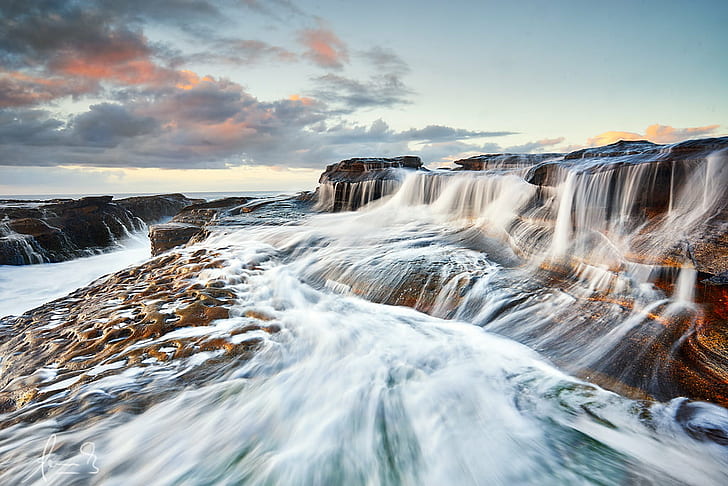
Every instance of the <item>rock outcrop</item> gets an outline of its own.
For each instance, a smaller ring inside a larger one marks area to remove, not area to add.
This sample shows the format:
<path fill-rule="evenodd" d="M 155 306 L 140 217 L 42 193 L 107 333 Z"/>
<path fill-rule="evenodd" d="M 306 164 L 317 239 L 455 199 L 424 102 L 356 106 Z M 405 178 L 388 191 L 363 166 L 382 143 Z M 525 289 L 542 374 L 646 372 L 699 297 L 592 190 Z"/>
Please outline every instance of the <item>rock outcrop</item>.
<path fill-rule="evenodd" d="M 402 156 L 391 158 L 355 158 L 344 160 L 335 164 L 328 165 L 319 180 L 320 185 L 317 190 L 318 200 L 317 208 L 324 211 L 340 211 L 355 210 L 368 203 L 391 193 L 399 186 L 404 170 L 424 170 L 421 159 L 414 156 Z"/>
<path fill-rule="evenodd" d="M 313 192 L 303 192 L 295 196 L 286 196 L 266 198 L 233 197 L 207 202 L 194 204 L 186 207 L 167 223 L 150 226 L 149 233 L 153 255 L 158 255 L 172 248 L 197 242 L 208 236 L 210 226 L 244 226 L 260 224 L 287 224 L 299 218 L 314 204 Z"/>
<path fill-rule="evenodd" d="M 221 216 L 229 214 L 241 213 L 243 206 L 252 199 L 244 197 L 233 197 L 207 202 L 202 202 L 188 206 L 178 213 L 170 222 L 151 226 L 149 232 L 152 250 L 152 255 L 156 256 L 165 251 L 178 246 L 183 246 L 196 237 L 205 237 L 205 227 Z"/>
<path fill-rule="evenodd" d="M 116 240 L 134 231 L 142 230 L 145 223 L 151 223 L 176 214 L 179 210 L 196 201 L 179 194 L 136 197 L 114 201 L 112 196 L 86 197 L 76 200 L 30 201 L 0 201 L 0 264 L 11 265 L 58 262 L 76 258 L 112 246 Z"/>

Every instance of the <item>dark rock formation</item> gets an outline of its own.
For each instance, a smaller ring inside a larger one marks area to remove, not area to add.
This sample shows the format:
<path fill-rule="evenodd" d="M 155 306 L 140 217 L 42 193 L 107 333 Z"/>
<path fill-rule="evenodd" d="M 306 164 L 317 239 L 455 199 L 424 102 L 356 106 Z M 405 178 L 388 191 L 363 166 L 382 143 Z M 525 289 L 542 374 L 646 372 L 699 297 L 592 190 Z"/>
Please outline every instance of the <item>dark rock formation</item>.
<path fill-rule="evenodd" d="M 192 199 L 188 198 L 182 194 L 176 194 L 170 194 L 150 196 L 142 196 L 126 198 L 115 201 L 118 204 L 148 224 L 156 223 L 163 219 L 176 215 L 182 208 L 191 205 L 205 201 L 201 199 Z"/>
<path fill-rule="evenodd" d="M 171 222 L 150 226 L 149 235 L 151 242 L 151 249 L 152 255 L 156 256 L 165 251 L 178 246 L 182 246 L 188 243 L 191 239 L 204 233 L 203 225 L 199 225 L 186 223 Z"/>
<path fill-rule="evenodd" d="M 317 190 L 318 200 L 318 209 L 329 211 L 335 211 L 354 210 L 368 203 L 392 192 L 398 186 L 402 176 L 401 169 L 410 170 L 424 170 L 420 158 L 413 156 L 402 156 L 393 158 L 356 158 L 344 160 L 338 163 L 327 166 L 319 180 L 320 185 Z"/>
<path fill-rule="evenodd" d="M 143 229 L 144 223 L 150 223 L 171 216 L 194 201 L 180 194 L 137 197 L 113 201 L 111 196 L 87 197 L 76 200 L 32 201 L 2 201 L 0 207 L 0 264 L 18 265 L 48 262 L 58 262 L 76 258 L 113 245 L 115 240 L 135 231 Z"/>
<path fill-rule="evenodd" d="M 728 137 L 722 137 L 699 140 L 692 140 L 671 145 L 660 145 L 645 141 L 620 141 L 606 146 L 583 149 L 564 155 L 562 159 L 543 162 L 534 166 L 526 175 L 526 181 L 541 186 L 553 186 L 563 179 L 563 169 L 575 168 L 584 173 L 600 173 L 613 171 L 617 174 L 632 167 L 649 165 L 654 173 L 654 185 L 664 193 L 670 183 L 677 184 L 684 182 L 690 168 L 703 161 L 707 155 L 718 150 L 728 149 Z"/>

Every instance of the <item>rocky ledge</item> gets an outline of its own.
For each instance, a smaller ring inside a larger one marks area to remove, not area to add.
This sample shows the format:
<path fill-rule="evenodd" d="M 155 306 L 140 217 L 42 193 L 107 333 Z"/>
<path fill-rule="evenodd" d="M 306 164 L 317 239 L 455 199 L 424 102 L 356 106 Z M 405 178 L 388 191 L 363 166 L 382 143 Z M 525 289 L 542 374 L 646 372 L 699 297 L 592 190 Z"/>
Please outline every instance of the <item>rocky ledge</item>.
<path fill-rule="evenodd" d="M 11 265 L 58 262 L 76 258 L 114 245 L 115 241 L 134 231 L 142 230 L 144 226 L 174 215 L 181 209 L 199 200 L 190 199 L 180 194 L 145 196 L 114 200 L 112 196 L 86 197 L 76 200 L 27 201 L 11 200 L 0 201 L 0 264 Z"/>
<path fill-rule="evenodd" d="M 354 210 L 369 202 L 380 198 L 393 192 L 399 185 L 402 175 L 402 170 L 425 170 L 419 157 L 413 156 L 401 156 L 392 158 L 355 158 L 344 160 L 335 164 L 328 165 L 319 180 L 320 185 L 317 190 L 318 202 L 318 209 L 329 211 L 339 211 Z"/>

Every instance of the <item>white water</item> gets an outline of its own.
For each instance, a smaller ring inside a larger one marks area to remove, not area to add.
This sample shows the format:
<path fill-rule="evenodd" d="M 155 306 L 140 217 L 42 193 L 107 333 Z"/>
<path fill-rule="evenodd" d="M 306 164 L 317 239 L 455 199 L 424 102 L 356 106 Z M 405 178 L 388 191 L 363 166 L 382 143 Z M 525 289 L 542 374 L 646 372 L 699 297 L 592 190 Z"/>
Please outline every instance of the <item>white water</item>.
<path fill-rule="evenodd" d="M 364 485 L 575 484 L 724 484 L 728 459 L 724 449 L 715 443 L 694 441 L 676 420 L 685 403 L 653 404 L 630 401 L 565 375 L 527 348 L 463 322 L 443 321 L 406 308 L 392 307 L 316 290 L 300 281 L 301 261 L 286 263 L 285 253 L 270 245 L 274 229 L 259 230 L 216 237 L 209 245 L 227 245 L 229 267 L 202 274 L 203 279 L 223 279 L 235 285 L 239 298 L 235 314 L 241 316 L 250 309 L 271 315 L 283 330 L 266 339 L 253 359 L 223 367 L 204 383 L 182 392 L 137 415 L 114 413 L 79 427 L 65 427 L 62 420 L 42 421 L 30 426 L 16 426 L 0 431 L 0 452 L 10 459 L 0 476 L 5 484 L 68 484 L 69 477 L 81 484 L 129 485 L 136 484 Z M 72 399 L 86 401 L 125 393 L 127 401 L 145 390 L 166 388 L 174 377 L 205 364 L 212 356 L 201 353 L 174 366 L 161 363 L 129 369 L 74 389 Z M 234 317 L 210 328 L 191 328 L 163 337 L 171 342 L 185 332 L 207 333 L 218 338 L 249 323 L 246 317 Z M 728 414 L 719 407 L 707 405 L 693 412 L 688 423 L 728 427 Z M 316 221 L 311 231 L 320 232 L 339 219 L 329 216 Z M 56 452 L 43 456 L 43 448 L 56 433 Z M 297 237 L 294 230 L 286 231 L 289 244 Z"/>
<path fill-rule="evenodd" d="M 147 259 L 150 255 L 150 245 L 146 233 L 137 233 L 117 243 L 119 248 L 109 252 L 64 262 L 16 266 L 0 265 L 0 317 L 20 314 L 64 295 L 76 289 L 87 285 L 99 277 L 119 270 Z"/>

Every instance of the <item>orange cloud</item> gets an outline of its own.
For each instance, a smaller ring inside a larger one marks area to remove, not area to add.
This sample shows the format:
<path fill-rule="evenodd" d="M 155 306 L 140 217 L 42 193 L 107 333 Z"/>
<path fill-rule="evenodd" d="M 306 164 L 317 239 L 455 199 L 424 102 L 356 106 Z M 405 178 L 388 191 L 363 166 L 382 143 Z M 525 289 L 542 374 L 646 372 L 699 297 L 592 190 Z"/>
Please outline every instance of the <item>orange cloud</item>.
<path fill-rule="evenodd" d="M 648 140 L 655 143 L 664 144 L 675 143 L 687 139 L 709 135 L 713 133 L 721 125 L 712 125 L 699 127 L 681 128 L 675 128 L 671 126 L 656 124 L 646 127 L 644 134 L 634 132 L 616 131 L 608 131 L 588 139 L 587 145 L 592 146 L 596 146 L 607 145 L 622 140 Z"/>
<path fill-rule="evenodd" d="M 307 29 L 300 32 L 299 39 L 303 45 L 308 48 L 304 55 L 320 66 L 328 68 L 341 68 L 344 63 L 348 62 L 348 51 L 345 43 L 335 34 L 321 23 L 319 23 L 319 27 L 314 29 Z"/>
<path fill-rule="evenodd" d="M 315 104 L 315 100 L 313 98 L 307 97 L 303 97 L 297 94 L 294 94 L 289 97 L 290 102 L 291 101 L 295 101 L 299 102 L 305 106 L 311 106 Z"/>
<path fill-rule="evenodd" d="M 177 88 L 185 90 L 190 90 L 197 86 L 202 82 L 214 82 L 214 78 L 208 75 L 201 78 L 195 72 L 187 70 L 183 70 L 178 72 L 178 76 L 179 80 L 176 85 Z"/>
<path fill-rule="evenodd" d="M 47 102 L 60 97 L 71 95 L 78 95 L 95 90 L 95 84 L 87 82 L 76 82 L 67 79 L 38 77 L 15 71 L 6 71 L 0 70 L 0 107 L 22 106 L 32 104 Z"/>

